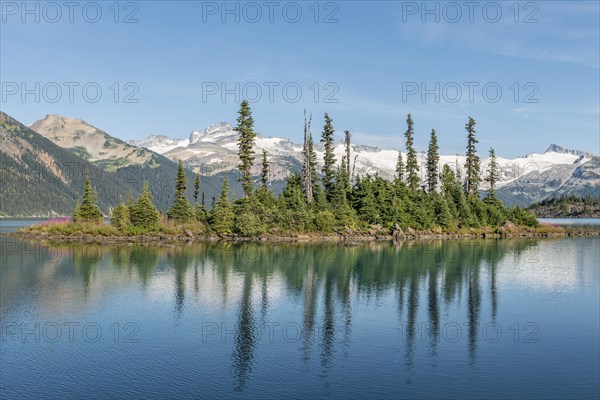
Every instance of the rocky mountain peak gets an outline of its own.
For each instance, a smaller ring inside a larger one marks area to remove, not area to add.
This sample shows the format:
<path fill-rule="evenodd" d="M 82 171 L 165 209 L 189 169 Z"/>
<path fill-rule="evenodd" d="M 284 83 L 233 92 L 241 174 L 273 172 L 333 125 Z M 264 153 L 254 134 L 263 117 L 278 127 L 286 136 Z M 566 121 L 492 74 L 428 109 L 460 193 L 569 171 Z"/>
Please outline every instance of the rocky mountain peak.
<path fill-rule="evenodd" d="M 563 154 L 570 154 L 579 156 L 590 157 L 593 155 L 589 153 L 579 150 L 575 150 L 567 149 L 563 147 L 556 144 L 552 144 L 546 149 L 545 153 L 549 153 L 551 152 Z"/>

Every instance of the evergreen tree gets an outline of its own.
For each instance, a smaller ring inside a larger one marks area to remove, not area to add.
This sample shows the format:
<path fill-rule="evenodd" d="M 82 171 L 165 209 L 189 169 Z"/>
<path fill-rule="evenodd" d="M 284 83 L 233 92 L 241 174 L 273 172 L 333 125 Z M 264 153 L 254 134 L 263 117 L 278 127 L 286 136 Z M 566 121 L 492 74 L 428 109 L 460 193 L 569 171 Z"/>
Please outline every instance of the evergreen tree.
<path fill-rule="evenodd" d="M 193 210 L 188 201 L 186 196 L 187 184 L 187 179 L 182 161 L 179 159 L 176 181 L 175 199 L 173 204 L 167 213 L 168 217 L 176 220 L 180 223 L 185 223 L 189 222 L 193 214 Z"/>
<path fill-rule="evenodd" d="M 127 204 L 123 202 L 121 202 L 113 209 L 110 217 L 111 225 L 115 226 L 118 230 L 123 231 L 127 229 L 131 225 L 130 214 L 130 210 Z"/>
<path fill-rule="evenodd" d="M 488 168 L 488 173 L 485 180 L 489 185 L 488 193 L 488 197 L 495 197 L 496 194 L 495 189 L 496 184 L 499 178 L 499 169 L 494 149 L 490 148 L 489 152 L 489 156 L 490 160 Z"/>
<path fill-rule="evenodd" d="M 418 165 L 416 152 L 414 148 L 414 138 L 413 121 L 411 115 L 412 114 L 408 114 L 407 121 L 407 129 L 404 135 L 406 139 L 407 160 L 406 164 L 407 182 L 409 187 L 414 191 L 415 191 L 419 188 Z"/>
<path fill-rule="evenodd" d="M 439 147 L 437 141 L 437 137 L 434 129 L 432 129 L 431 134 L 428 150 L 427 157 L 427 177 L 428 193 L 434 193 L 437 187 L 438 178 L 439 152 L 438 154 Z"/>
<path fill-rule="evenodd" d="M 324 164 L 322 170 L 323 175 L 322 180 L 326 195 L 327 200 L 331 202 L 335 189 L 335 180 L 336 174 L 334 148 L 334 129 L 332 125 L 332 120 L 329 115 L 325 112 L 325 124 L 323 129 L 321 141 L 324 145 Z"/>
<path fill-rule="evenodd" d="M 456 209 L 456 213 L 458 218 L 460 222 L 460 226 L 466 227 L 477 226 L 477 222 L 473 214 L 470 206 L 462 186 L 462 177 L 460 171 L 457 171 L 456 178 L 453 190 L 453 198 Z"/>
<path fill-rule="evenodd" d="M 77 204 L 73 217 L 75 222 L 81 222 L 102 223 L 103 219 L 103 216 L 101 211 L 97 204 L 97 195 L 91 184 L 89 174 L 89 170 L 86 170 L 85 175 L 84 187 L 81 202 Z"/>
<path fill-rule="evenodd" d="M 451 168 L 448 164 L 444 164 L 440 178 L 441 184 L 441 191 L 444 196 L 448 197 L 452 196 L 453 190 L 455 183 L 455 175 Z"/>
<path fill-rule="evenodd" d="M 156 208 L 152 202 L 152 195 L 149 190 L 148 182 L 145 181 L 143 187 L 142 191 L 136 202 L 130 205 L 130 217 L 132 225 L 145 229 L 151 229 L 156 226 L 160 218 L 160 213 Z"/>
<path fill-rule="evenodd" d="M 301 177 L 297 172 L 287 178 L 286 185 L 281 194 L 278 200 L 279 222 L 280 227 L 285 231 L 292 229 L 302 232 L 309 231 L 312 227 L 312 219 L 310 214 L 310 210 L 306 202 L 302 186 Z"/>
<path fill-rule="evenodd" d="M 268 186 L 269 170 L 268 154 L 266 150 L 264 148 L 262 151 L 262 160 L 261 181 L 261 185 L 264 190 L 267 190 Z"/>
<path fill-rule="evenodd" d="M 237 119 L 237 125 L 234 130 L 238 132 L 238 154 L 240 161 L 239 168 L 242 175 L 241 181 L 246 198 L 251 197 L 253 190 L 251 171 L 254 159 L 254 142 L 256 135 L 253 129 L 254 122 L 248 101 L 244 100 L 240 106 L 239 115 Z"/>
<path fill-rule="evenodd" d="M 404 180 L 404 176 L 405 168 L 403 160 L 401 151 L 399 151 L 399 153 L 396 168 L 396 179 L 401 182 Z"/>
<path fill-rule="evenodd" d="M 230 234 L 234 228 L 235 215 L 234 213 L 228 197 L 229 187 L 227 176 L 224 175 L 221 193 L 219 198 L 216 202 L 211 217 L 211 226 L 216 233 L 220 234 Z"/>
<path fill-rule="evenodd" d="M 350 191 L 349 181 L 347 176 L 346 157 L 342 156 L 341 164 L 337 171 L 333 196 L 331 202 L 334 214 L 338 222 L 338 226 L 341 228 L 354 226 L 353 211 L 348 202 L 347 197 Z"/>
<path fill-rule="evenodd" d="M 200 176 L 197 172 L 195 175 L 194 184 L 194 189 L 193 196 L 194 204 L 198 204 L 199 191 L 200 187 Z"/>
<path fill-rule="evenodd" d="M 466 174 L 465 188 L 468 195 L 478 196 L 478 187 L 480 180 L 480 159 L 477 155 L 475 145 L 478 141 L 475 136 L 475 127 L 476 123 L 473 118 L 469 117 L 468 123 L 464 126 L 467 132 L 467 136 L 468 144 L 467 142 L 466 162 L 465 166 Z"/>
<path fill-rule="evenodd" d="M 446 230 L 451 230 L 457 227 L 456 226 L 455 222 L 446 198 L 438 194 L 434 194 L 435 197 L 434 204 L 436 219 L 436 223 L 441 227 Z"/>

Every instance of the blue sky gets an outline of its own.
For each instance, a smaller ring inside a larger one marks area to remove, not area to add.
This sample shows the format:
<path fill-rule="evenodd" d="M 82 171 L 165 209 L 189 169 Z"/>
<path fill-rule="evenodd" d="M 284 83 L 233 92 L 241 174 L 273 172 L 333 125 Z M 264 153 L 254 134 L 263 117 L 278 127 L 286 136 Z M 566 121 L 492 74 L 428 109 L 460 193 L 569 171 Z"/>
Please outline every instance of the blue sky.
<path fill-rule="evenodd" d="M 407 112 L 414 115 L 417 149 L 425 149 L 431 127 L 437 130 L 442 154 L 465 152 L 465 124 L 469 115 L 476 119 L 481 153 L 491 146 L 504 158 L 544 150 L 551 142 L 600 154 L 600 61 L 599 3 L 595 1 L 487 2 L 427 2 L 368 1 L 306 2 L 227 2 L 228 14 L 223 2 L 171 1 L 120 2 L 117 10 L 113 2 L 79 2 L 71 9 L 61 3 L 28 2 L 26 11 L 22 2 L 3 2 L 0 37 L 1 109 L 26 124 L 52 113 L 81 118 L 117 137 L 131 139 L 160 134 L 181 138 L 216 121 L 235 121 L 239 99 L 246 95 L 251 98 L 256 130 L 267 136 L 281 136 L 301 140 L 304 107 L 313 113 L 313 135 L 320 135 L 324 111 L 332 114 L 338 140 L 346 128 L 354 133 L 354 142 L 395 149 L 401 146 Z"/>

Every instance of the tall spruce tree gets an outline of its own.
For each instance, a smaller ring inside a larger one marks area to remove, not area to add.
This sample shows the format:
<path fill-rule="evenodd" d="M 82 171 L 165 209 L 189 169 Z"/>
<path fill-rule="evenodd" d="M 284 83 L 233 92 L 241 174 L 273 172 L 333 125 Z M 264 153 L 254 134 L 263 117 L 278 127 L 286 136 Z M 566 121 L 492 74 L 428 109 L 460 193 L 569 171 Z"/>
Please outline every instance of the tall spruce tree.
<path fill-rule="evenodd" d="M 413 121 L 411 115 L 412 114 L 408 114 L 407 121 L 407 129 L 404 135 L 406 139 L 406 143 L 407 157 L 406 165 L 407 181 L 409 187 L 414 191 L 415 191 L 419 188 L 418 165 L 416 152 L 414 146 L 414 136 Z"/>
<path fill-rule="evenodd" d="M 168 217 L 175 220 L 180 223 L 185 223 L 189 222 L 193 214 L 193 211 L 186 197 L 187 185 L 187 179 L 184 167 L 182 161 L 179 159 L 176 179 L 175 192 L 175 199 L 173 204 L 167 213 Z"/>
<path fill-rule="evenodd" d="M 241 103 L 239 113 L 238 111 L 237 125 L 234 130 L 238 132 L 238 154 L 240 161 L 239 168 L 242 175 L 241 179 L 244 192 L 246 198 L 251 197 L 253 190 L 251 171 L 254 159 L 254 143 L 256 135 L 253 129 L 254 122 L 248 101 L 246 99 Z"/>
<path fill-rule="evenodd" d="M 136 202 L 130 204 L 130 217 L 132 225 L 145 229 L 150 229 L 156 226 L 160 218 L 160 213 L 156 208 L 152 202 L 152 195 L 150 192 L 148 182 L 145 180 L 142 191 Z"/>
<path fill-rule="evenodd" d="M 267 151 L 264 148 L 262 151 L 262 160 L 261 181 L 261 187 L 265 190 L 269 189 L 268 188 L 269 170 L 269 162 L 267 157 L 268 155 Z"/>
<path fill-rule="evenodd" d="M 324 145 L 324 164 L 322 170 L 323 175 L 322 179 L 323 185 L 325 189 L 327 200 L 331 202 L 333 198 L 335 189 L 336 170 L 335 166 L 334 143 L 334 129 L 332 125 L 332 120 L 329 115 L 325 112 L 325 123 L 323 129 L 321 141 Z"/>
<path fill-rule="evenodd" d="M 103 219 L 103 216 L 101 211 L 97 204 L 97 196 L 96 192 L 92 186 L 89 175 L 89 170 L 86 169 L 85 174 L 85 178 L 83 192 L 81 201 L 76 206 L 73 216 L 73 220 L 76 222 L 81 222 L 102 223 Z"/>
<path fill-rule="evenodd" d="M 475 135 L 476 132 L 475 127 L 476 123 L 473 118 L 469 117 L 468 123 L 464 126 L 467 132 L 467 146 L 465 170 L 466 175 L 465 186 L 465 190 L 468 195 L 478 196 L 478 186 L 481 179 L 480 176 L 480 159 L 477 155 L 475 146 L 478 141 Z"/>
<path fill-rule="evenodd" d="M 495 191 L 496 184 L 499 178 L 499 169 L 494 149 L 490 147 L 489 152 L 489 157 L 490 161 L 488 166 L 487 177 L 486 175 L 485 180 L 489 185 L 488 193 L 488 197 L 495 197 L 496 192 Z"/>
<path fill-rule="evenodd" d="M 405 165 L 404 164 L 401 150 L 400 149 L 399 153 L 396 166 L 396 179 L 401 182 L 405 181 L 404 180 Z"/>
<path fill-rule="evenodd" d="M 194 204 L 198 204 L 199 195 L 200 183 L 200 177 L 199 173 L 197 173 L 195 174 L 194 185 L 194 189 L 193 196 Z"/>
<path fill-rule="evenodd" d="M 438 182 L 439 156 L 439 148 L 436 134 L 434 129 L 432 129 L 431 134 L 428 150 L 427 157 L 427 179 L 428 193 L 434 193 L 437 187 Z"/>
<path fill-rule="evenodd" d="M 312 119 L 312 115 L 311 114 L 307 121 L 306 110 L 304 110 L 304 133 L 303 156 L 302 184 L 304 193 L 308 203 L 312 203 L 314 199 L 313 170 L 313 164 L 311 161 L 312 156 L 311 151 L 315 152 L 312 146 L 312 135 L 310 131 L 310 127 Z"/>
<path fill-rule="evenodd" d="M 228 180 L 227 176 L 224 176 L 220 197 L 216 202 L 213 209 L 211 217 L 211 226 L 213 230 L 219 234 L 229 234 L 234 230 L 235 215 L 228 196 L 229 188 Z"/>
<path fill-rule="evenodd" d="M 453 190 L 455 183 L 455 175 L 451 168 L 448 164 L 444 164 L 440 177 L 441 185 L 441 191 L 444 196 L 448 197 L 452 197 Z"/>

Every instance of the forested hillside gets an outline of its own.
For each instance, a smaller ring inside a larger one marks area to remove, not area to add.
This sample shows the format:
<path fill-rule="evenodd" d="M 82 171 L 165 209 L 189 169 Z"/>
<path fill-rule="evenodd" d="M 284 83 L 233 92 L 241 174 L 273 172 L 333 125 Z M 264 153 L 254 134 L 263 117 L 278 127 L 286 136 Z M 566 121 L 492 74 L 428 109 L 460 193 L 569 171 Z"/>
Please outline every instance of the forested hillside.
<path fill-rule="evenodd" d="M 548 199 L 530 206 L 528 209 L 538 217 L 545 218 L 600 218 L 600 198 L 569 196 L 563 196 L 556 198 Z"/>
<path fill-rule="evenodd" d="M 108 215 L 109 209 L 130 196 L 136 197 L 146 180 L 154 196 L 154 201 L 159 209 L 166 210 L 173 201 L 173 184 L 177 171 L 177 165 L 163 156 L 153 153 L 149 162 L 144 164 L 134 164 L 122 167 L 113 172 L 102 168 L 102 164 L 91 163 L 83 159 L 70 150 L 60 147 L 6 114 L 0 111 L 0 171 L 1 175 L 0 196 L 0 216 L 29 216 L 70 215 L 83 188 L 84 172 L 88 169 L 98 195 L 99 205 L 104 213 Z M 220 188 L 221 176 L 203 177 L 201 189 L 208 203 Z M 186 171 L 189 179 L 193 179 L 193 173 Z M 187 194 L 191 198 L 191 189 Z"/>

